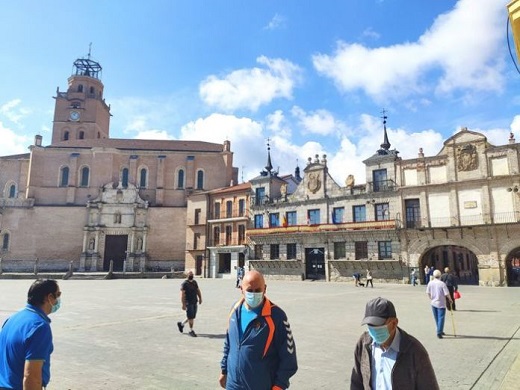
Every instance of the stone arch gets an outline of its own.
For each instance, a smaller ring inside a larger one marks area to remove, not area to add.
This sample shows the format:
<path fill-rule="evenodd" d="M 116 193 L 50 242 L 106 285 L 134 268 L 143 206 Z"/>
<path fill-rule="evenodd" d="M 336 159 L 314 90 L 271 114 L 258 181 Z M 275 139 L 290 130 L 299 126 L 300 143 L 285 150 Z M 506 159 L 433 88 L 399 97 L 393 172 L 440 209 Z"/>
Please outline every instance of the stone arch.
<path fill-rule="evenodd" d="M 149 184 L 149 168 L 145 165 L 140 165 L 137 170 L 138 174 L 138 187 L 141 188 L 148 188 Z"/>
<path fill-rule="evenodd" d="M 17 197 L 18 189 L 17 184 L 15 181 L 11 180 L 8 180 L 4 188 L 4 192 L 3 197 L 6 198 L 15 198 Z"/>

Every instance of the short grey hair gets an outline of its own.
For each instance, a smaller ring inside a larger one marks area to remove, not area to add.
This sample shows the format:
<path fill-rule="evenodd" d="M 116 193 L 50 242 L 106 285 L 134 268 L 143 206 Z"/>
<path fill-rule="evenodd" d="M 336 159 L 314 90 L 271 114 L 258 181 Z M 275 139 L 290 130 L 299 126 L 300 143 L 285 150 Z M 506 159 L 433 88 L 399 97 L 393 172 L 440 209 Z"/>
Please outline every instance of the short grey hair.
<path fill-rule="evenodd" d="M 434 278 L 439 279 L 441 276 L 441 271 L 439 270 L 434 270 L 433 275 Z"/>

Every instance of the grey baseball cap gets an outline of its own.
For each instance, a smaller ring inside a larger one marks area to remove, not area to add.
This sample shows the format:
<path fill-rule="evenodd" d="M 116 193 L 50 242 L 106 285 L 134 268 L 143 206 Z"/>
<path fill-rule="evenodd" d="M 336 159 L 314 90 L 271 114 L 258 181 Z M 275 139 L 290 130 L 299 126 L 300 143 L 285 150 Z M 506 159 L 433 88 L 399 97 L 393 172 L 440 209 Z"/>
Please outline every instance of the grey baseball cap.
<path fill-rule="evenodd" d="M 379 297 L 369 301 L 366 305 L 365 312 L 365 316 L 361 324 L 364 325 L 366 324 L 376 326 L 380 326 L 384 324 L 388 318 L 392 317 L 396 317 L 396 312 L 393 303 L 386 299 L 381 297 Z"/>

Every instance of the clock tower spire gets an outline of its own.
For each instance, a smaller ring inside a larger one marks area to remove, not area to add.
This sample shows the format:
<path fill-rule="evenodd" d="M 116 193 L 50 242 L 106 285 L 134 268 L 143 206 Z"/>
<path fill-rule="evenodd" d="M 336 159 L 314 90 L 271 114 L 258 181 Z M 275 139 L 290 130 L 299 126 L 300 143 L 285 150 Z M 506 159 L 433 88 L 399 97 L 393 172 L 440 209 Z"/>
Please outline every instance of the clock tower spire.
<path fill-rule="evenodd" d="M 105 102 L 103 95 L 104 86 L 101 80 L 102 67 L 99 63 L 91 59 L 91 45 L 89 45 L 89 52 L 86 58 L 80 58 L 74 61 L 72 74 L 68 79 L 68 88 L 66 92 L 60 92 L 59 87 L 56 92 L 55 101 L 55 107 L 53 125 L 52 144 L 77 139 L 100 139 L 109 138 L 110 108 Z"/>

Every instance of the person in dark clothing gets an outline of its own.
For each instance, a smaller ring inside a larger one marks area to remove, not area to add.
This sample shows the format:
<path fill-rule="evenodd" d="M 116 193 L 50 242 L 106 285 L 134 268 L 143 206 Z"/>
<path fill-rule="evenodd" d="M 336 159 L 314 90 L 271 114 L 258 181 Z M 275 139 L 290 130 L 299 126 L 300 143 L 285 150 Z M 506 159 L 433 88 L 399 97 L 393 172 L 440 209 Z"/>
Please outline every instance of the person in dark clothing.
<path fill-rule="evenodd" d="M 456 276 L 451 273 L 449 267 L 445 267 L 444 272 L 441 276 L 441 280 L 445 283 L 448 288 L 449 293 L 452 301 L 451 305 L 448 305 L 447 310 L 452 310 L 450 309 L 456 310 L 456 306 L 455 302 L 454 293 L 458 289 L 458 285 Z"/>
<path fill-rule="evenodd" d="M 197 297 L 198 299 L 198 303 L 202 305 L 202 299 L 201 292 L 196 281 L 194 280 L 194 276 L 193 271 L 189 270 L 187 279 L 181 284 L 181 298 L 182 310 L 186 312 L 186 320 L 177 323 L 178 329 L 182 333 L 185 325 L 188 321 L 190 328 L 189 335 L 193 337 L 198 337 L 197 336 L 193 329 L 194 321 L 196 317 L 197 309 Z"/>
<path fill-rule="evenodd" d="M 398 322 L 394 305 L 386 299 L 379 297 L 367 302 L 364 318 L 361 325 L 367 325 L 368 330 L 362 334 L 355 348 L 355 362 L 352 371 L 350 389 L 355 390 L 373 389 L 428 390 L 437 390 L 439 387 L 434 370 L 425 347 L 415 338 L 397 326 Z"/>
<path fill-rule="evenodd" d="M 361 281 L 360 283 L 361 277 L 361 273 L 357 272 L 356 271 L 353 275 L 353 277 L 355 281 L 355 285 L 356 287 L 362 285 Z"/>

